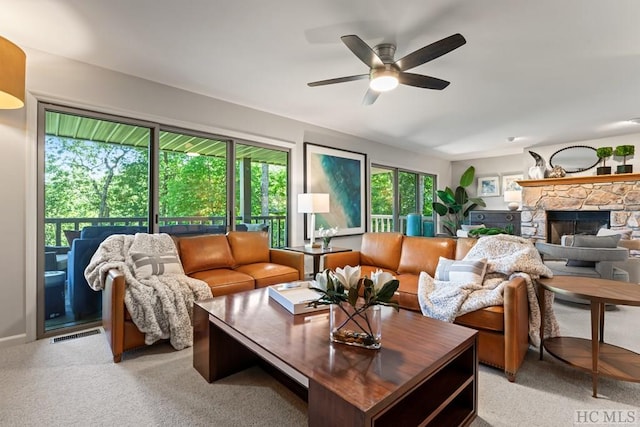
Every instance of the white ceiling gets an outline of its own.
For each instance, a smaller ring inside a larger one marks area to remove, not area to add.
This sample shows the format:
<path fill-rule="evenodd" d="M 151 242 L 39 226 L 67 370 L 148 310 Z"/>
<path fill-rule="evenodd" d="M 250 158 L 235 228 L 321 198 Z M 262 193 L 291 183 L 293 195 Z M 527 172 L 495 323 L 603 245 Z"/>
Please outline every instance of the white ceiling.
<path fill-rule="evenodd" d="M 563 0 L 275 0 L 107 0 L 0 0 L 0 34 L 25 48 L 33 48 L 250 107 L 422 153 L 434 153 L 446 159 L 466 159 L 522 152 L 523 147 L 571 142 L 640 132 L 640 127 L 624 121 L 640 116 L 640 0 Z M 360 105 L 368 84 L 366 80 L 309 88 L 307 82 L 368 72 L 367 68 L 340 40 L 341 35 L 356 34 L 371 46 L 384 42 L 397 43 L 397 58 L 454 33 L 460 33 L 468 40 L 465 45 L 433 61 L 411 70 L 452 82 L 443 92 L 406 86 L 381 95 L 373 106 Z"/>

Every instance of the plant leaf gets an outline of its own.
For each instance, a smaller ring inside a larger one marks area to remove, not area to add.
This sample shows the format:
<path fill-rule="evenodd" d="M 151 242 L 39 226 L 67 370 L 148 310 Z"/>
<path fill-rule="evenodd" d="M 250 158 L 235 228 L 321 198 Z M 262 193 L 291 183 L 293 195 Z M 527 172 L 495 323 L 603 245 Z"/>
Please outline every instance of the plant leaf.
<path fill-rule="evenodd" d="M 396 278 L 384 284 L 380 290 L 377 295 L 377 300 L 383 302 L 387 302 L 391 300 L 399 286 L 399 282 Z"/>
<path fill-rule="evenodd" d="M 473 183 L 475 173 L 475 169 L 472 165 L 461 175 L 460 182 L 460 186 L 463 187 L 467 187 Z"/>

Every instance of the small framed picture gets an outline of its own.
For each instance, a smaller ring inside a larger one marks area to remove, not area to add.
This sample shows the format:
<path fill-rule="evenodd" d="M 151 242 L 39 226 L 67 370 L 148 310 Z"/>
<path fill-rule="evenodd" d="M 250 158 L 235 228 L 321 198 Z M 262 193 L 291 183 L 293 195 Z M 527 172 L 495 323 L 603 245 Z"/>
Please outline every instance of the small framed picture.
<path fill-rule="evenodd" d="M 502 191 L 520 191 L 522 190 L 521 186 L 516 182 L 523 179 L 523 174 L 510 174 L 508 175 L 502 175 Z"/>
<path fill-rule="evenodd" d="M 477 193 L 479 197 L 496 196 L 500 196 L 500 180 L 499 176 L 490 176 L 486 177 L 478 177 L 478 188 Z"/>

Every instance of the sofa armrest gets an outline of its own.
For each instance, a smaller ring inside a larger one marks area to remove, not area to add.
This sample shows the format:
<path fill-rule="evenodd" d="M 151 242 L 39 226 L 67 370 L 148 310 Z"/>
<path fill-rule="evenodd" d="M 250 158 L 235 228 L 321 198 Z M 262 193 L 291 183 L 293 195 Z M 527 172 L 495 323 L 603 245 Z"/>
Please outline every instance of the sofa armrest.
<path fill-rule="evenodd" d="M 361 264 L 360 259 L 360 251 L 353 251 L 349 252 L 341 252 L 325 254 L 322 258 L 323 262 L 323 269 L 329 269 L 334 270 L 339 267 L 343 268 L 348 265 L 352 266 L 356 266 Z"/>
<path fill-rule="evenodd" d="M 294 268 L 298 270 L 299 276 L 299 280 L 304 280 L 304 254 L 296 252 L 279 249 L 270 249 L 270 261 L 273 263 L 288 266 Z"/>
<path fill-rule="evenodd" d="M 112 350 L 114 362 L 119 363 L 124 349 L 124 316 L 125 304 L 124 299 L 126 283 L 124 275 L 119 270 L 111 269 L 107 276 L 104 290 L 102 294 L 103 301 L 102 316 L 102 322 L 105 333 Z"/>
<path fill-rule="evenodd" d="M 527 288 L 525 280 L 521 277 L 516 277 L 507 283 L 504 289 L 504 325 L 505 357 L 505 372 L 509 380 L 514 382 L 516 373 L 523 361 L 529 346 L 528 336 L 529 322 L 529 312 Z"/>

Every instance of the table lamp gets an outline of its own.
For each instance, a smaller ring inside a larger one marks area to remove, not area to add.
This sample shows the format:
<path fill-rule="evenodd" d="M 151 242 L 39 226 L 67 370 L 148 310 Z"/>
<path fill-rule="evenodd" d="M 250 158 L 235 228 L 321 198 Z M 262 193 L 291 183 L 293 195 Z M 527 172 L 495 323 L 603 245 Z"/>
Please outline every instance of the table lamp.
<path fill-rule="evenodd" d="M 311 248 L 316 248 L 321 246 L 315 243 L 315 213 L 328 213 L 330 205 L 329 198 L 329 194 L 323 193 L 304 193 L 298 195 L 298 212 L 310 214 L 309 221 L 309 229 L 310 243 L 304 246 Z"/>
<path fill-rule="evenodd" d="M 519 208 L 521 200 L 522 194 L 521 196 L 521 191 L 513 190 L 506 190 L 508 191 L 504 191 L 504 201 L 508 203 L 508 206 L 509 210 L 516 210 Z"/>

